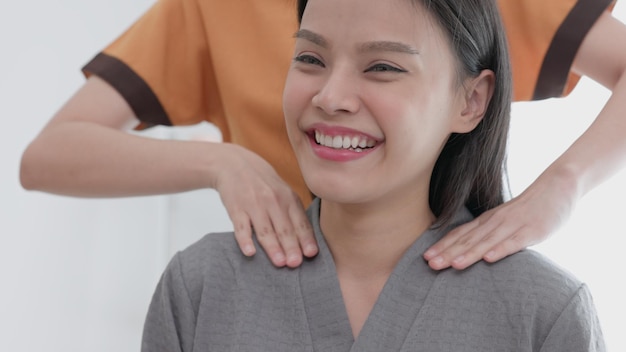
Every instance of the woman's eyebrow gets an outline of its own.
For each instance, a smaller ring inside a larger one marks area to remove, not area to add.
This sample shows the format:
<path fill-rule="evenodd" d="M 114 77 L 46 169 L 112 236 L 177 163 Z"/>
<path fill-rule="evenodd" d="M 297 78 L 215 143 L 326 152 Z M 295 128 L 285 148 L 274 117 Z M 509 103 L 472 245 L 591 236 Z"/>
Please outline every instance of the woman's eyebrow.
<path fill-rule="evenodd" d="M 387 51 L 403 53 L 415 55 L 419 54 L 418 50 L 404 43 L 391 41 L 375 41 L 364 43 L 359 45 L 358 51 L 362 53 L 365 52 Z"/>
<path fill-rule="evenodd" d="M 371 42 L 363 43 L 358 46 L 358 51 L 362 53 L 364 52 L 389 51 L 415 55 L 419 54 L 418 50 L 404 43 L 391 41 L 373 41 Z M 324 48 L 328 48 L 329 44 L 322 36 L 309 30 L 301 29 L 294 34 L 294 38 L 303 39 L 312 42 L 312 43 Z"/>
<path fill-rule="evenodd" d="M 328 42 L 320 35 L 311 31 L 305 29 L 301 29 L 294 34 L 294 38 L 304 39 L 309 41 L 321 47 L 326 48 L 328 47 Z"/>

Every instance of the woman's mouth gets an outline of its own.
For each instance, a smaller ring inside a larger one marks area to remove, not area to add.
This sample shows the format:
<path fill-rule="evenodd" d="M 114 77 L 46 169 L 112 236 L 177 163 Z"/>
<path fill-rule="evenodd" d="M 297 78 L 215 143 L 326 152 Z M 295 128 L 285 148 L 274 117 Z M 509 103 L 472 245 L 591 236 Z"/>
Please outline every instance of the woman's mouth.
<path fill-rule="evenodd" d="M 373 148 L 378 143 L 374 140 L 365 136 L 347 135 L 326 135 L 322 132 L 316 129 L 314 135 L 315 142 L 319 145 L 335 149 L 343 149 L 357 152 L 361 152 L 366 149 Z"/>

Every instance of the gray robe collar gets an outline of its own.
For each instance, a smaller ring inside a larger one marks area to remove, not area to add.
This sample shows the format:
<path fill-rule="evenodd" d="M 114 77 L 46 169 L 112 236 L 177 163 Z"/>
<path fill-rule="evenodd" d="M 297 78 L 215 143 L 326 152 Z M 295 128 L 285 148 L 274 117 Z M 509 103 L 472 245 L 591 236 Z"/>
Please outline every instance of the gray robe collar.
<path fill-rule="evenodd" d="M 444 228 L 429 229 L 418 238 L 402 257 L 386 282 L 356 341 L 353 338 L 333 259 L 322 234 L 319 221 L 320 199 L 315 199 L 307 211 L 312 224 L 319 248 L 319 253 L 315 258 L 306 260 L 301 267 L 299 278 L 313 345 L 315 351 L 359 352 L 364 351 L 400 351 L 414 323 L 439 272 L 429 268 L 423 257 L 423 253 L 434 243 L 453 228 L 473 218 L 467 209 L 462 209 L 456 216 L 451 225 Z M 316 261 L 316 265 L 310 265 L 312 261 Z"/>

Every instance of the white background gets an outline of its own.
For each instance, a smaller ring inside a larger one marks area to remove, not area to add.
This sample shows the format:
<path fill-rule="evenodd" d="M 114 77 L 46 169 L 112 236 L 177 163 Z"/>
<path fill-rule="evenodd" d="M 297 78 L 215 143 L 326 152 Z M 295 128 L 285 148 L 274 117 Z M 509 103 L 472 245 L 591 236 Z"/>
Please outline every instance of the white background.
<path fill-rule="evenodd" d="M 22 190 L 18 181 L 18 169 L 21 153 L 55 111 L 84 81 L 80 69 L 92 56 L 119 34 L 152 4 L 152 0 L 79 1 L 75 0 L 0 1 L 0 4 L 0 191 L 0 351 L 138 351 L 144 316 L 155 285 L 171 254 L 208 232 L 232 228 L 215 193 L 208 190 L 175 195 L 118 199 L 75 199 Z M 591 287 L 610 350 L 626 351 L 623 335 L 626 313 L 623 251 L 623 199 L 626 195 L 626 172 L 621 172 L 581 200 L 570 221 L 548 241 L 536 247 L 573 272 Z M 518 194 L 589 125 L 608 97 L 610 92 L 584 78 L 569 98 L 514 105 L 509 164 L 513 192 Z M 149 134 L 159 138 L 185 138 L 198 133 L 197 129 L 156 129 Z M 613 13 L 626 22 L 626 6 L 621 1 Z"/>

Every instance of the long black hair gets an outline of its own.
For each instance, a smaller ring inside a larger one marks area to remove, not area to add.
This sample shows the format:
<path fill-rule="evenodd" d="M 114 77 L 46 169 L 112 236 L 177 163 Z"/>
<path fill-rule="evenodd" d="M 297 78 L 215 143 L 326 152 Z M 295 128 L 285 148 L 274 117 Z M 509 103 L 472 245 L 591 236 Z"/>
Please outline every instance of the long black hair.
<path fill-rule="evenodd" d="M 476 216 L 503 203 L 506 189 L 506 149 L 509 126 L 512 88 L 512 82 L 506 37 L 498 10 L 494 0 L 407 0 L 426 9 L 441 27 L 448 38 L 453 51 L 456 55 L 459 68 L 459 78 L 476 77 L 485 69 L 493 71 L 495 75 L 495 85 L 493 95 L 483 118 L 473 131 L 462 134 L 453 133 L 449 138 L 435 164 L 431 178 L 429 200 L 431 209 L 438 219 L 436 225 L 445 225 L 461 207 L 465 206 Z M 298 21 L 301 22 L 308 0 L 298 0 Z"/>

